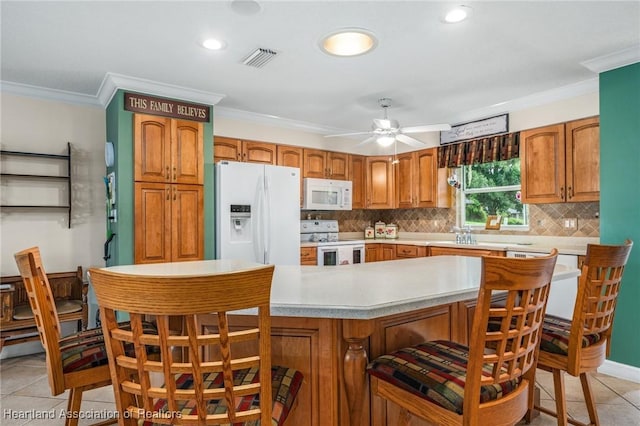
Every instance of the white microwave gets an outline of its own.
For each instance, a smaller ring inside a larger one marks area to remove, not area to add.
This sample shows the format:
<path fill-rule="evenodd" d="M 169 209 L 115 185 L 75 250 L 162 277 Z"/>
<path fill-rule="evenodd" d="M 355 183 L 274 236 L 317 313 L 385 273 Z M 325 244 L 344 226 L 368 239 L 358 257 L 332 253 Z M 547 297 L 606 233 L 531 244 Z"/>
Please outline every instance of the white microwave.
<path fill-rule="evenodd" d="M 303 188 L 303 210 L 352 210 L 352 181 L 347 181 L 312 178 L 305 178 Z"/>

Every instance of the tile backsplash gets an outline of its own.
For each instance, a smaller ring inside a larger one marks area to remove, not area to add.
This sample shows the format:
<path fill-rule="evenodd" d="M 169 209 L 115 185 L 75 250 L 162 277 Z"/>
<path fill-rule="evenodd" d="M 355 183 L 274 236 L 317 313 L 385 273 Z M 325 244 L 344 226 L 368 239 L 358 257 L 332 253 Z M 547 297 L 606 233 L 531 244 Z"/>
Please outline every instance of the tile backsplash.
<path fill-rule="evenodd" d="M 355 232 L 364 231 L 366 226 L 380 220 L 386 223 L 396 223 L 400 232 L 447 233 L 456 223 L 456 213 L 454 208 L 425 208 L 419 209 L 369 210 L 301 212 L 301 218 L 306 218 L 309 212 L 314 219 L 317 215 L 324 219 L 338 219 L 341 232 Z M 479 234 L 485 233 L 489 234 L 550 236 L 577 237 L 599 237 L 599 203 L 595 202 L 581 203 L 534 204 L 529 205 L 530 223 L 528 231 L 486 230 L 478 231 Z M 564 218 L 577 218 L 577 229 L 564 229 Z"/>

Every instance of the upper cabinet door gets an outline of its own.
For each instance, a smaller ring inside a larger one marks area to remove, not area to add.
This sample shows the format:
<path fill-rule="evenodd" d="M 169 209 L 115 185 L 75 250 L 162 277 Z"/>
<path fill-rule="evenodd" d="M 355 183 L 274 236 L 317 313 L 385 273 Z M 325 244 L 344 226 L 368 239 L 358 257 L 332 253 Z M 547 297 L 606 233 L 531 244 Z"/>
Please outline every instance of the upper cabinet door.
<path fill-rule="evenodd" d="M 171 153 L 171 118 L 140 114 L 134 114 L 134 180 L 148 182 L 169 182 L 172 176 Z"/>
<path fill-rule="evenodd" d="M 599 127 L 599 116 L 585 119 L 573 121 L 566 123 L 566 158 L 567 162 L 566 175 L 566 201 L 571 202 L 599 201 L 600 196 L 600 160 Z"/>
<path fill-rule="evenodd" d="M 349 180 L 349 154 L 344 153 L 332 152 L 327 152 L 327 161 L 328 175 L 330 179 L 343 180 Z"/>
<path fill-rule="evenodd" d="M 396 156 L 395 172 L 396 186 L 395 194 L 396 198 L 396 208 L 411 208 L 415 206 L 416 198 L 415 194 L 417 182 L 415 181 L 414 166 L 415 156 L 413 152 L 401 154 Z"/>
<path fill-rule="evenodd" d="M 389 209 L 394 207 L 394 177 L 393 166 L 389 156 L 374 156 L 366 158 L 366 190 L 367 208 L 374 209 Z"/>
<path fill-rule="evenodd" d="M 447 183 L 447 168 L 438 168 L 437 157 L 437 148 L 430 148 L 415 152 L 414 165 L 414 174 L 413 183 L 415 191 L 415 200 L 414 207 L 430 207 L 447 208 L 451 207 L 451 188 Z"/>
<path fill-rule="evenodd" d="M 170 183 L 197 184 L 203 184 L 204 180 L 203 135 L 203 124 L 197 122 L 182 120 L 172 120 L 172 132 L 173 134 L 171 147 L 172 151 L 171 179 Z"/>
<path fill-rule="evenodd" d="M 300 168 L 302 172 L 303 166 L 303 148 L 293 146 L 281 145 L 277 145 L 277 165 Z"/>
<path fill-rule="evenodd" d="M 564 123 L 520 132 L 522 203 L 555 203 L 564 201 L 566 192 L 565 183 L 565 128 Z"/>
<path fill-rule="evenodd" d="M 139 114 L 134 114 L 134 180 L 140 182 L 152 182 L 202 184 L 204 180 L 203 167 L 203 123 Z"/>
<path fill-rule="evenodd" d="M 326 151 L 311 149 L 304 149 L 303 151 L 304 161 L 303 176 L 309 178 L 327 178 L 328 170 L 326 160 Z"/>
<path fill-rule="evenodd" d="M 230 138 L 219 136 L 214 136 L 214 164 L 221 160 L 234 161 L 242 161 L 242 141 L 237 139 Z"/>
<path fill-rule="evenodd" d="M 249 141 L 243 141 L 242 161 L 249 162 L 275 165 L 277 162 L 277 145 L 272 143 Z"/>
<path fill-rule="evenodd" d="M 366 165 L 364 156 L 356 155 L 350 155 L 351 160 L 349 169 L 350 173 L 350 179 L 352 182 L 352 209 L 365 209 L 365 192 L 366 194 L 365 171 Z"/>

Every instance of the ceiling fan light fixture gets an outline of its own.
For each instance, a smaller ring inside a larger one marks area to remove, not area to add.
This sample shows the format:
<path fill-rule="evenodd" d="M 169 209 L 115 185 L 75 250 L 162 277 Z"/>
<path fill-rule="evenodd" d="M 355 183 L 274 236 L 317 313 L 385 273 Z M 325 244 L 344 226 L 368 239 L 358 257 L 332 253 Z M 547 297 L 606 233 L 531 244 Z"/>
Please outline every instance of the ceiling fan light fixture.
<path fill-rule="evenodd" d="M 471 15 L 472 9 L 471 7 L 464 5 L 459 5 L 447 11 L 443 19 L 447 23 L 457 23 L 461 22 L 466 19 Z"/>
<path fill-rule="evenodd" d="M 331 55 L 345 57 L 356 56 L 364 54 L 374 49 L 377 45 L 377 40 L 372 32 L 362 29 L 351 28 L 347 29 L 343 29 L 331 33 L 322 38 L 320 42 L 320 46 L 323 51 Z"/>
<path fill-rule="evenodd" d="M 385 147 L 391 146 L 395 141 L 395 137 L 394 136 L 386 135 L 382 135 L 384 136 L 379 136 L 376 140 L 376 141 L 380 146 Z"/>

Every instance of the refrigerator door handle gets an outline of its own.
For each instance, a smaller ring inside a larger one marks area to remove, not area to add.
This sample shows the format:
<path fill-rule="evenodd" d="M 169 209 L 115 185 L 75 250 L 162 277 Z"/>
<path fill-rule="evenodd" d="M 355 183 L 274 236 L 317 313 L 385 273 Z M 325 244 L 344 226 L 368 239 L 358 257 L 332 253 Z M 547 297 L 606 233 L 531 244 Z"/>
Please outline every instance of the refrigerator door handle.
<path fill-rule="evenodd" d="M 253 238 L 254 244 L 254 251 L 256 262 L 260 263 L 264 263 L 264 240 L 263 236 L 264 230 L 264 221 L 263 217 L 264 203 L 264 184 L 262 176 L 258 181 L 256 193 L 256 210 L 254 214 Z"/>
<path fill-rule="evenodd" d="M 265 264 L 270 264 L 271 239 L 271 208 L 272 210 L 270 190 L 271 184 L 271 180 L 269 176 L 265 175 L 265 209 L 264 219 L 265 223 L 264 230 L 264 258 Z"/>

